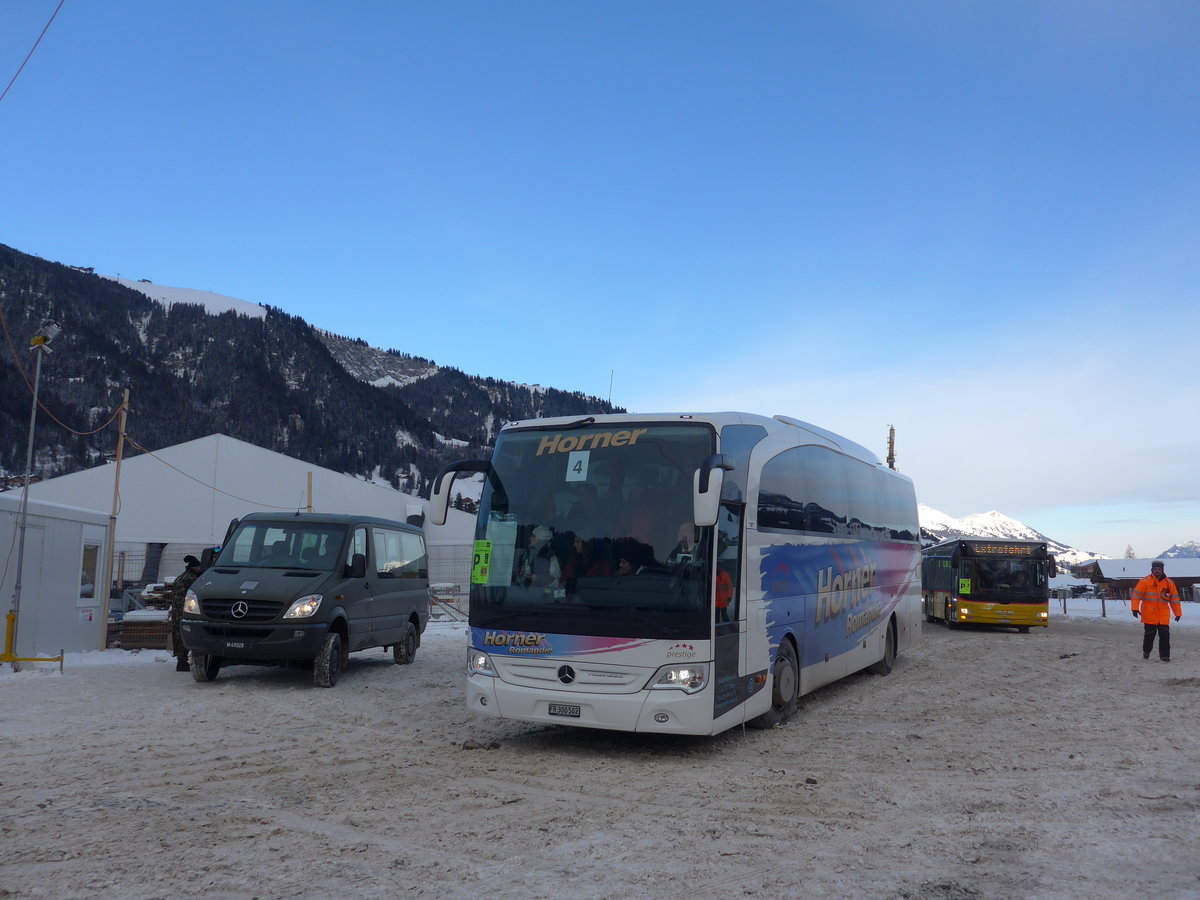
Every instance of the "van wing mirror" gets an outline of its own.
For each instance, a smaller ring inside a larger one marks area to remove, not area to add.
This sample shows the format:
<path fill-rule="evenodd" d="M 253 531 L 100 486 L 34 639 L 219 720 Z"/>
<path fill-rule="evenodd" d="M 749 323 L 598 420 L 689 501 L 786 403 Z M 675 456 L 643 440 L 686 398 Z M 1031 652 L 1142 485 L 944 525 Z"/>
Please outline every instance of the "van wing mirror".
<path fill-rule="evenodd" d="M 366 574 L 366 558 L 364 554 L 360 553 L 354 553 L 350 563 L 347 567 L 346 577 L 358 579 L 364 578 Z"/>
<path fill-rule="evenodd" d="M 492 464 L 487 460 L 462 460 L 445 465 L 434 480 L 430 496 L 428 521 L 435 526 L 444 526 L 447 517 L 450 498 L 450 489 L 457 472 L 471 472 L 490 473 Z"/>
<path fill-rule="evenodd" d="M 734 471 L 734 465 L 731 457 L 725 454 L 713 454 L 706 458 L 700 467 L 694 472 L 693 512 L 694 525 L 701 527 L 715 525 L 717 521 L 725 471 Z"/>

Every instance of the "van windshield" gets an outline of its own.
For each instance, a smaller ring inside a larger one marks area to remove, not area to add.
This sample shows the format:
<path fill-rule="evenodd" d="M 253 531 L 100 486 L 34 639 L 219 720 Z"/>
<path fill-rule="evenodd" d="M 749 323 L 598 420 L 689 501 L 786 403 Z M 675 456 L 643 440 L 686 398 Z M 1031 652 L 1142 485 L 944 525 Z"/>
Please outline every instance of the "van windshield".
<path fill-rule="evenodd" d="M 342 562 L 341 551 L 346 533 L 345 525 L 278 522 L 242 522 L 219 555 L 219 565 L 238 565 L 265 568 L 298 568 L 319 571 L 332 571 Z"/>

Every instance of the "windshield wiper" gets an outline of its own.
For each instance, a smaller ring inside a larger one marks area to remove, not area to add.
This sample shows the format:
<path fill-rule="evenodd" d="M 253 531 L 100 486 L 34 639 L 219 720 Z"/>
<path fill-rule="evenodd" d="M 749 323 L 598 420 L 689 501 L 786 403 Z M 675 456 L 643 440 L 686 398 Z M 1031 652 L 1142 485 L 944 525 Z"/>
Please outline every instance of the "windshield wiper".
<path fill-rule="evenodd" d="M 588 426 L 595 423 L 595 417 L 589 416 L 560 427 L 560 430 L 569 430 Z"/>

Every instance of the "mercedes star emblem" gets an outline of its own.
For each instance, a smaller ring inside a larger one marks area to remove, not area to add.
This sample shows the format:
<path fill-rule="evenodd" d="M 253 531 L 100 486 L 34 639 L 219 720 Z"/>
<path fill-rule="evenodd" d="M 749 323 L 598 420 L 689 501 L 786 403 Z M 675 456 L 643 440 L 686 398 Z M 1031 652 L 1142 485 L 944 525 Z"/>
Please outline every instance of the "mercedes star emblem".
<path fill-rule="evenodd" d="M 234 618 L 243 618 L 249 613 L 249 605 L 244 601 L 239 600 L 232 605 L 231 614 Z"/>
<path fill-rule="evenodd" d="M 564 684 L 571 684 L 575 679 L 575 672 L 571 666 L 567 665 L 562 665 L 557 671 L 557 676 L 560 682 Z"/>

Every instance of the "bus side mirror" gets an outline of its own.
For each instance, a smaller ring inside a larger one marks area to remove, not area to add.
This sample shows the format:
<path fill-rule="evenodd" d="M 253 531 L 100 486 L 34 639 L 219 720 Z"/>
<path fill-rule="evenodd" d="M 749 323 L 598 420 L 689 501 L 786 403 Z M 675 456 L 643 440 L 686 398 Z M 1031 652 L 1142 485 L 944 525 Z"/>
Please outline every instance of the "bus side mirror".
<path fill-rule="evenodd" d="M 706 458 L 694 475 L 693 508 L 693 518 L 695 526 L 702 527 L 715 525 L 717 521 L 725 471 L 733 471 L 734 467 L 730 458 L 724 454 L 714 454 Z"/>
<path fill-rule="evenodd" d="M 1056 559 L 1052 554 L 1049 557 L 1048 573 L 1051 578 L 1055 577 L 1059 574 L 1059 570 L 1057 566 Z"/>
<path fill-rule="evenodd" d="M 435 526 L 441 526 L 445 524 L 448 513 L 451 487 L 457 472 L 489 472 L 491 468 L 490 462 L 486 460 L 463 460 L 446 465 L 436 476 L 431 490 L 428 513 L 428 521 Z"/>

